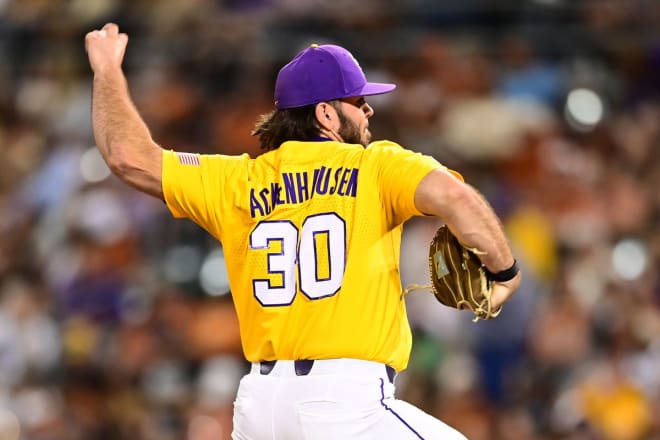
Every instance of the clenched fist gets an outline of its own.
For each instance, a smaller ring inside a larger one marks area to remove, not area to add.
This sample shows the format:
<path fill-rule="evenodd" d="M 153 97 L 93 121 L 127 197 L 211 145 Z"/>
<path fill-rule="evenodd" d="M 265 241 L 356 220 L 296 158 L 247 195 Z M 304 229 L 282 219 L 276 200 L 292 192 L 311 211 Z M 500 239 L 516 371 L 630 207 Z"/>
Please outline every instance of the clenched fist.
<path fill-rule="evenodd" d="M 85 45 L 91 68 L 97 74 L 104 72 L 109 69 L 117 69 L 121 67 L 128 40 L 128 36 L 123 33 L 119 33 L 119 29 L 117 25 L 112 23 L 108 23 L 100 30 L 95 30 L 88 33 L 85 38 Z"/>

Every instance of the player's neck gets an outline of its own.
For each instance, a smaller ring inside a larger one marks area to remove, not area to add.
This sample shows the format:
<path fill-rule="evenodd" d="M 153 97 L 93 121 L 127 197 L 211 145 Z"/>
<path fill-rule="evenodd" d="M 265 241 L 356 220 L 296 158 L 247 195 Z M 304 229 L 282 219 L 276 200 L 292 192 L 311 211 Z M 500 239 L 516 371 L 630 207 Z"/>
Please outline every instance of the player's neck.
<path fill-rule="evenodd" d="M 343 138 L 342 137 L 338 132 L 333 129 L 329 128 L 321 128 L 320 133 L 321 137 L 325 137 L 333 141 L 340 142 L 344 142 Z"/>

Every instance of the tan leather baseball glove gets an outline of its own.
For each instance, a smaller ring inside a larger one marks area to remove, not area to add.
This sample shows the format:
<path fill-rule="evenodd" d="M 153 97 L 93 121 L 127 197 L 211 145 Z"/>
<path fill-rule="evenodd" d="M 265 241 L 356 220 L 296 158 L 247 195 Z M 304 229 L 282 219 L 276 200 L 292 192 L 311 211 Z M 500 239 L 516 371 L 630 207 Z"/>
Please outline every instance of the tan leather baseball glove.
<path fill-rule="evenodd" d="M 470 309 L 475 315 L 474 321 L 497 317 L 501 311 L 501 307 L 494 311 L 491 304 L 492 283 L 487 274 L 487 270 L 483 265 L 477 255 L 481 253 L 478 249 L 471 249 L 461 244 L 445 224 L 436 231 L 429 249 L 429 268 L 433 292 L 438 301 L 447 306 L 459 309 Z"/>

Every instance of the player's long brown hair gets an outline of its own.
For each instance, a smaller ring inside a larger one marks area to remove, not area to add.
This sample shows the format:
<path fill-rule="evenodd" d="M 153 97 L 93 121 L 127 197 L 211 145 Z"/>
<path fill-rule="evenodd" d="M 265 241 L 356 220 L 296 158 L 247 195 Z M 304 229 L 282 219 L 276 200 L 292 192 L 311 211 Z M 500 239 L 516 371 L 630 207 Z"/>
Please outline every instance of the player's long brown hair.
<path fill-rule="evenodd" d="M 251 133 L 254 136 L 258 136 L 262 149 L 267 150 L 272 150 L 277 148 L 286 141 L 293 140 L 303 141 L 315 138 L 320 135 L 320 127 L 317 121 L 315 113 L 316 104 L 306 106 L 279 110 L 275 110 L 269 113 L 261 115 Z M 333 100 L 328 102 L 334 107 L 339 110 L 338 102 Z"/>
<path fill-rule="evenodd" d="M 272 150 L 277 148 L 284 142 L 290 140 L 307 140 L 319 136 L 319 126 L 316 120 L 315 111 L 316 104 L 306 106 L 279 110 L 275 110 L 271 112 L 260 116 L 251 133 L 254 136 L 258 136 L 262 149 L 267 150 Z"/>

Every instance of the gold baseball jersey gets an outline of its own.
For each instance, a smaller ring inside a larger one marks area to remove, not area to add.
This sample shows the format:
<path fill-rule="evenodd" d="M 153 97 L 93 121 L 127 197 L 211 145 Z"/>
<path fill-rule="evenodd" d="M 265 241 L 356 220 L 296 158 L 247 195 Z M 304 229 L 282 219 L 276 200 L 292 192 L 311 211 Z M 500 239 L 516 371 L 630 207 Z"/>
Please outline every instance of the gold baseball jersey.
<path fill-rule="evenodd" d="M 189 217 L 220 241 L 225 255 L 231 290 L 239 321 L 244 355 L 248 361 L 344 358 L 355 358 L 385 363 L 400 371 L 407 367 L 412 341 L 399 275 L 400 240 L 404 221 L 415 215 L 423 215 L 415 208 L 414 195 L 419 183 L 431 170 L 444 167 L 431 157 L 410 151 L 388 141 L 374 142 L 366 148 L 332 141 L 288 142 L 253 159 L 248 156 L 204 155 L 164 151 L 162 180 L 165 200 L 174 217 Z"/>

